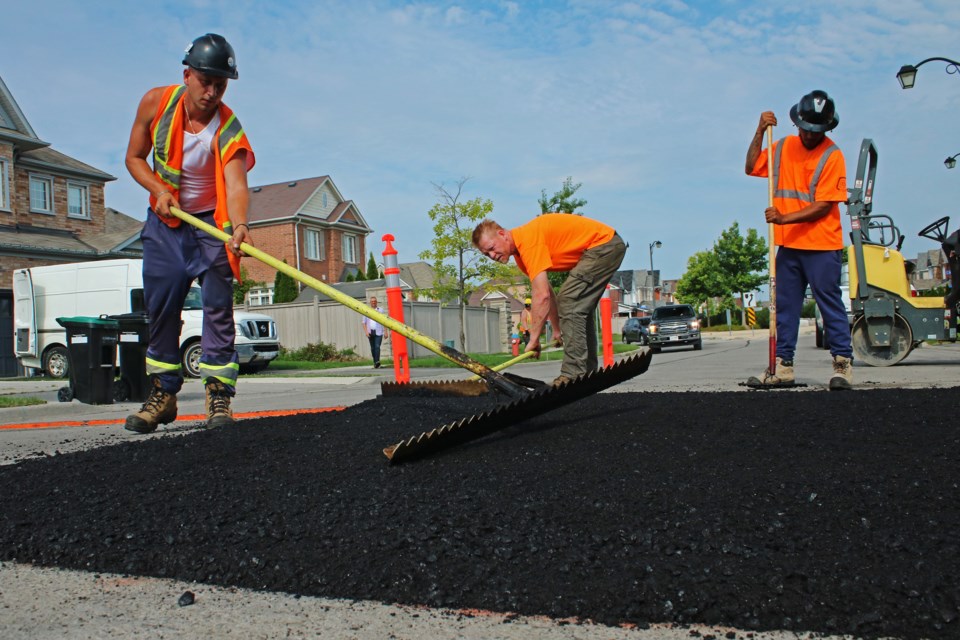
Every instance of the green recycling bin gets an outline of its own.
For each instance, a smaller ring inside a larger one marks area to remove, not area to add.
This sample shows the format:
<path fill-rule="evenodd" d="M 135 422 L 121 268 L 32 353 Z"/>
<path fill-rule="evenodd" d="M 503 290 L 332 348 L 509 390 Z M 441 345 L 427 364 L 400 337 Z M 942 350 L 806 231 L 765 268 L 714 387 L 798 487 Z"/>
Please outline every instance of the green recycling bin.
<path fill-rule="evenodd" d="M 58 396 L 62 400 L 73 398 L 87 404 L 110 404 L 114 402 L 113 387 L 118 337 L 118 323 L 105 317 L 89 317 L 79 316 L 56 318 L 57 322 L 66 329 L 69 360 L 69 376 L 70 382 L 69 393 L 62 389 Z"/>
<path fill-rule="evenodd" d="M 150 321 L 145 311 L 123 314 L 107 316 L 118 323 L 118 337 L 119 365 L 118 378 L 114 383 L 114 400 L 118 402 L 131 401 L 144 402 L 150 393 L 149 378 L 146 372 L 146 353 L 149 345 Z"/>

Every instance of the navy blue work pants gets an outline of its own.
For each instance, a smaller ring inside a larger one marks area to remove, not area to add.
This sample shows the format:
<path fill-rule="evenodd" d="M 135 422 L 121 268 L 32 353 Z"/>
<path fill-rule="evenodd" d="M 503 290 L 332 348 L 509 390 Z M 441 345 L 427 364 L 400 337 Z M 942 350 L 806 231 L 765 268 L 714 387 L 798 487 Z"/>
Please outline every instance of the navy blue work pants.
<path fill-rule="evenodd" d="M 852 351 L 849 322 L 840 289 L 841 255 L 839 250 L 817 251 L 779 247 L 776 258 L 776 324 L 777 336 L 776 355 L 784 360 L 793 360 L 798 337 L 800 316 L 804 300 L 805 291 L 808 284 L 821 313 L 825 333 L 831 355 L 852 358 Z"/>
<path fill-rule="evenodd" d="M 145 304 L 150 320 L 150 340 L 147 352 L 148 372 L 157 375 L 164 390 L 174 393 L 179 391 L 183 383 L 183 374 L 180 365 L 180 347 L 181 313 L 186 296 L 193 281 L 197 279 L 200 283 L 203 301 L 202 352 L 201 363 L 215 367 L 236 365 L 238 358 L 234 347 L 235 331 L 233 316 L 233 276 L 226 253 L 224 242 L 186 223 L 172 229 L 163 223 L 152 210 L 148 210 L 147 220 L 141 235 L 143 247 L 143 276 Z M 211 212 L 196 217 L 210 224 L 214 224 Z M 227 385 L 228 392 L 234 392 L 233 385 Z"/>
<path fill-rule="evenodd" d="M 371 332 L 368 337 L 370 345 L 373 361 L 375 365 L 380 363 L 381 347 L 383 336 L 384 335 Z"/>

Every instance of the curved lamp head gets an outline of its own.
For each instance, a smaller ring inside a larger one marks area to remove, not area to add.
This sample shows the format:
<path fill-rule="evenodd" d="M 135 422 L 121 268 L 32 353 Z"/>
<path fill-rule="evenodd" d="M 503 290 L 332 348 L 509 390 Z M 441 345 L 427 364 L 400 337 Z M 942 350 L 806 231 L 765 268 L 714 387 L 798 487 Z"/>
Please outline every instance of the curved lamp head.
<path fill-rule="evenodd" d="M 933 61 L 946 62 L 946 72 L 949 74 L 955 74 L 960 73 L 960 62 L 948 58 L 940 57 L 932 57 L 924 60 L 915 65 L 903 65 L 897 73 L 897 77 L 902 89 L 909 89 L 913 87 L 915 83 L 918 68 L 927 63 Z"/>
<path fill-rule="evenodd" d="M 912 65 L 903 65 L 896 75 L 902 89 L 909 89 L 914 87 L 917 72 L 917 67 Z"/>
<path fill-rule="evenodd" d="M 956 154 L 956 155 L 948 157 L 944 162 L 945 167 L 948 169 L 952 169 L 956 167 L 957 163 L 957 156 L 960 154 Z"/>
<path fill-rule="evenodd" d="M 659 241 L 652 242 L 650 246 L 653 248 L 653 247 L 657 248 L 661 248 L 662 246 L 662 242 L 658 240 Z"/>

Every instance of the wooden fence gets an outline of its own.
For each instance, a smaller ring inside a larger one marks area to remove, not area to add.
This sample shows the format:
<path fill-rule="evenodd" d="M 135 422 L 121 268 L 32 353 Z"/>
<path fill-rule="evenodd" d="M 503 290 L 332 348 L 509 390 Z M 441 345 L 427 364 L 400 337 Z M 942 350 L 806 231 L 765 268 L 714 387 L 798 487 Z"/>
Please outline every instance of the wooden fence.
<path fill-rule="evenodd" d="M 321 302 L 315 296 L 312 302 L 304 302 L 256 306 L 244 305 L 245 310 L 270 316 L 276 321 L 281 346 L 291 350 L 322 342 L 333 345 L 340 350 L 351 349 L 361 356 L 370 357 L 370 347 L 361 323 L 363 316 L 336 302 L 330 301 Z M 492 307 L 467 307 L 465 315 L 465 350 L 459 343 L 459 307 L 441 305 L 435 302 L 405 302 L 403 306 L 405 324 L 432 338 L 462 351 L 473 353 L 497 353 L 509 350 L 510 315 L 505 305 Z M 407 340 L 409 358 L 433 355 L 430 351 Z M 382 357 L 391 358 L 392 341 L 384 340 L 382 347 Z"/>

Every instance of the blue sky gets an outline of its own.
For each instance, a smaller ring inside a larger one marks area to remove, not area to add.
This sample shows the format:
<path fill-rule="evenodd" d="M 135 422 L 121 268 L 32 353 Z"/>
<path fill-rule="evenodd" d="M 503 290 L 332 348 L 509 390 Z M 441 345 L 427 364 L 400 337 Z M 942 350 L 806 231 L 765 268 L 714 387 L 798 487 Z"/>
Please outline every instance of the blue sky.
<path fill-rule="evenodd" d="M 465 196 L 492 199 L 495 219 L 509 227 L 536 216 L 541 189 L 553 194 L 568 175 L 581 182 L 586 214 L 615 226 L 630 244 L 624 268 L 649 268 L 649 243 L 661 240 L 653 261 L 665 278 L 682 276 L 689 255 L 709 247 L 734 220 L 765 235 L 766 182 L 743 175 L 744 154 L 761 111 L 771 108 L 780 118 L 775 136 L 794 133 L 788 109 L 814 87 L 826 90 L 836 99 L 841 124 L 832 136 L 845 153 L 849 175 L 854 173 L 861 139 L 873 138 L 880 152 L 874 212 L 890 214 L 906 236 L 906 256 L 937 247 L 915 233 L 942 215 L 953 215 L 951 230 L 960 225 L 960 168 L 946 171 L 942 160 L 960 151 L 960 75 L 947 75 L 941 62 L 921 67 L 914 90 L 902 91 L 894 77 L 900 66 L 936 55 L 960 60 L 960 4 L 953 0 L 808 0 L 798 3 L 567 0 L 458 2 L 324 1 L 255 1 L 75 2 L 6 2 L 0 10 L 0 36 L 5 52 L 0 74 L 38 135 L 59 150 L 118 177 L 106 188 L 107 205 L 142 219 L 147 197 L 122 165 L 130 126 L 139 98 L 151 87 L 180 82 L 182 51 L 193 38 L 208 31 L 224 34 L 236 49 L 240 79 L 230 84 L 225 101 L 237 112 L 258 155 L 251 186 L 329 174 L 346 198 L 353 199 L 375 232 L 368 246 L 379 256 L 382 233 L 394 233 L 401 261 L 412 261 L 431 239 L 427 212 L 438 199 L 432 183 L 450 185 L 467 176 Z"/>

